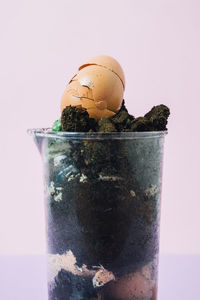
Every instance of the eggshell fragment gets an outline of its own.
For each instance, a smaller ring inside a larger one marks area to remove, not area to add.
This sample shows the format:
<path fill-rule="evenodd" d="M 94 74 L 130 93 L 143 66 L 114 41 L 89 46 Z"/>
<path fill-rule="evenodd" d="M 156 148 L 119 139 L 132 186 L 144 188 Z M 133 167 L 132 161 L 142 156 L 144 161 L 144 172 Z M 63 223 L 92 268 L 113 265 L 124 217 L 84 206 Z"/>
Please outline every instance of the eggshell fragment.
<path fill-rule="evenodd" d="M 103 296 L 107 299 L 124 300 L 143 299 L 147 299 L 156 300 L 155 280 L 152 279 L 152 268 L 151 264 L 147 264 L 149 265 L 144 266 L 141 270 L 134 273 L 129 274 L 117 280 L 110 281 L 105 287 L 103 291 Z"/>
<path fill-rule="evenodd" d="M 110 272 L 102 267 L 101 266 L 99 270 L 98 270 L 93 278 L 93 286 L 96 288 L 100 287 L 111 281 L 115 280 L 115 277 L 113 273 L 111 272 Z"/>
<path fill-rule="evenodd" d="M 92 89 L 93 98 L 95 102 L 96 103 L 100 102 L 104 102 L 104 107 L 102 107 L 102 109 L 106 109 L 106 108 L 114 112 L 117 112 L 121 106 L 121 104 L 123 97 L 123 87 L 120 80 L 116 74 L 106 69 L 99 66 L 93 65 L 92 65 L 79 71 L 77 75 L 77 80 L 81 83 L 83 80 L 91 83 L 91 85 L 89 89 Z M 101 109 L 101 107 L 97 108 Z"/>

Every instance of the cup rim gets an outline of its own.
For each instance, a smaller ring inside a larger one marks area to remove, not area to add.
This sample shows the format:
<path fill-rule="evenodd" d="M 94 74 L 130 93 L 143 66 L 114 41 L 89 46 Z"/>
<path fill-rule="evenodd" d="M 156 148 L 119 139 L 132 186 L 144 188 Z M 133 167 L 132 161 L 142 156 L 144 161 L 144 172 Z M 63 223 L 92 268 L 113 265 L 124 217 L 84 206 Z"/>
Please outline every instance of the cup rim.
<path fill-rule="evenodd" d="M 51 128 L 31 128 L 27 130 L 28 134 L 34 137 L 53 138 L 57 138 L 61 139 L 65 138 L 72 139 L 90 139 L 94 140 L 98 139 L 102 140 L 103 139 L 137 139 L 156 138 L 160 138 L 165 136 L 168 132 L 167 130 L 165 131 L 155 131 L 133 132 L 70 132 L 56 131 L 52 131 Z"/>

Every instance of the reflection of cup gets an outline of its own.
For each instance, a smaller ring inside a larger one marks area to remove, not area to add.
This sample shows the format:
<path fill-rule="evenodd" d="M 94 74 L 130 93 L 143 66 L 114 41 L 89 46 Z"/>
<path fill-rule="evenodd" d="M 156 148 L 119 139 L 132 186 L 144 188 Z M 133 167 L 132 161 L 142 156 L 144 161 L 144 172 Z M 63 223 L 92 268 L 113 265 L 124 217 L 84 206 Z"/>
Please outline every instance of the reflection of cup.
<path fill-rule="evenodd" d="M 43 159 L 45 174 L 45 205 L 47 220 L 48 274 L 49 300 L 95 300 L 156 300 L 157 272 L 159 245 L 159 226 L 163 147 L 165 132 L 80 133 L 68 132 L 53 132 L 46 130 L 28 130 L 33 135 Z"/>

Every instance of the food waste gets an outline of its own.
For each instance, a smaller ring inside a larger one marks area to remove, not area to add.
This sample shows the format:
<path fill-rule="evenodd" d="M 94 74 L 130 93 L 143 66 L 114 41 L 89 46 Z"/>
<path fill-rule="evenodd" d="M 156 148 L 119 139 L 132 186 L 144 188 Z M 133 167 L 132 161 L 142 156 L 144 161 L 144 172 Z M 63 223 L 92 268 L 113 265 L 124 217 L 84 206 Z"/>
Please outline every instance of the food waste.
<path fill-rule="evenodd" d="M 49 300 L 156 300 L 157 282 L 157 270 L 159 246 L 159 227 L 160 205 L 163 143 L 161 139 L 151 138 L 152 131 L 157 136 L 162 136 L 161 132 L 167 132 L 167 123 L 170 112 L 168 107 L 163 104 L 155 106 L 143 116 L 136 117 L 128 113 L 124 100 L 125 78 L 122 68 L 116 60 L 108 56 L 98 56 L 90 59 L 80 66 L 77 73 L 68 83 L 61 100 L 61 117 L 53 124 L 52 129 L 55 133 L 48 141 L 48 146 L 45 154 L 47 194 L 48 236 L 49 267 L 48 274 Z M 144 139 L 123 138 L 131 132 L 145 132 L 150 138 Z M 87 133 L 85 137 L 67 136 L 67 132 L 78 132 Z M 66 139 L 56 138 L 56 132 L 66 132 Z M 122 133 L 122 138 L 112 138 L 117 133 Z M 100 138 L 89 138 L 90 135 Z"/>
<path fill-rule="evenodd" d="M 123 96 L 125 85 L 125 77 L 122 68 L 116 60 L 108 56 L 98 56 L 89 60 L 78 69 L 78 73 L 70 80 L 63 94 L 61 101 L 61 118 L 54 123 L 52 129 L 54 131 L 95 132 L 121 132 L 160 131 L 167 130 L 166 125 L 170 112 L 168 107 L 162 104 L 154 107 L 142 117 L 138 117 L 136 118 L 128 113 Z"/>

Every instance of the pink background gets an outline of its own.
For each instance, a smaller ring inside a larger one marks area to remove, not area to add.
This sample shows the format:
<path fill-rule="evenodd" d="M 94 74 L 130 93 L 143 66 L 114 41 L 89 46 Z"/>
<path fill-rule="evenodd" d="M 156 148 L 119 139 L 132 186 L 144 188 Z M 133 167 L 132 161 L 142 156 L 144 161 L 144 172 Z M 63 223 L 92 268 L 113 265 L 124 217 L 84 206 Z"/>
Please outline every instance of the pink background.
<path fill-rule="evenodd" d="M 143 115 L 154 105 L 162 103 L 170 106 L 171 112 L 165 146 L 161 233 L 161 253 L 200 253 L 200 219 L 199 215 L 200 209 L 199 175 L 200 165 L 199 119 L 200 101 L 200 0 L 125 0 L 121 1 L 107 0 L 96 1 L 92 0 L 77 1 L 71 0 L 55 0 L 15 1 L 8 0 L 1 3 L 0 14 L 1 45 L 0 50 L 1 114 L 1 145 L 0 149 L 1 169 L 0 254 L 28 254 L 45 253 L 42 166 L 39 154 L 31 138 L 27 136 L 26 129 L 32 127 L 49 127 L 59 116 L 60 98 L 67 82 L 75 73 L 79 65 L 92 56 L 106 54 L 115 57 L 123 67 L 126 77 L 125 99 L 130 112 L 136 116 Z"/>

